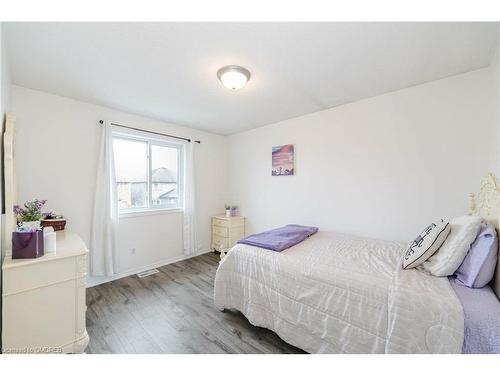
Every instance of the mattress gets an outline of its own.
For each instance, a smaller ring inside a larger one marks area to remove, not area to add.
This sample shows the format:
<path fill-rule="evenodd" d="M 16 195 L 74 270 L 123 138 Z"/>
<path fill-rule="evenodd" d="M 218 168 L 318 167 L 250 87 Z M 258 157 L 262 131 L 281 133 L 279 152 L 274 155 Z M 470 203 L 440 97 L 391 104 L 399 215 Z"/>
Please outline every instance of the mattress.
<path fill-rule="evenodd" d="M 338 233 L 321 231 L 301 243 L 279 253 L 243 244 L 235 245 L 220 263 L 215 279 L 214 302 L 219 309 L 231 308 L 241 311 L 252 324 L 273 330 L 285 341 L 311 353 L 460 353 L 463 341 L 463 313 L 461 305 L 446 278 L 436 278 L 414 270 L 402 270 L 401 264 L 404 247 L 403 243 L 362 238 Z"/>

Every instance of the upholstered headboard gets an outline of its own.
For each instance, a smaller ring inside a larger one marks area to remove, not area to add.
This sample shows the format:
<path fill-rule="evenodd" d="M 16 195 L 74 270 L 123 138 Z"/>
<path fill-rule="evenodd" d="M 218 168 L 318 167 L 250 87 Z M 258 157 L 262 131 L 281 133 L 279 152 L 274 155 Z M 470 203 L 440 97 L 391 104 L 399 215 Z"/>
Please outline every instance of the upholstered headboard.
<path fill-rule="evenodd" d="M 497 229 L 497 234 L 500 234 L 500 182 L 493 173 L 490 173 L 482 179 L 478 193 L 470 193 L 470 205 L 469 214 L 481 216 Z M 491 285 L 500 300 L 500 255 L 496 269 L 495 275 Z"/>

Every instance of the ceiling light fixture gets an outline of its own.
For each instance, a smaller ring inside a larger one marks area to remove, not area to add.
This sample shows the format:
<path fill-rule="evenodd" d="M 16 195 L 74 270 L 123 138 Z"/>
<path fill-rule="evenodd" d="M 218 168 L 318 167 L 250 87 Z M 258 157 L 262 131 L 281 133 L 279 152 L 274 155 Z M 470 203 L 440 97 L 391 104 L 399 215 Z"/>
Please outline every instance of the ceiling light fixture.
<path fill-rule="evenodd" d="M 247 82 L 250 78 L 250 72 L 246 69 L 239 66 L 232 65 L 226 66 L 218 70 L 217 75 L 222 84 L 227 88 L 233 91 L 236 91 L 242 88 Z"/>

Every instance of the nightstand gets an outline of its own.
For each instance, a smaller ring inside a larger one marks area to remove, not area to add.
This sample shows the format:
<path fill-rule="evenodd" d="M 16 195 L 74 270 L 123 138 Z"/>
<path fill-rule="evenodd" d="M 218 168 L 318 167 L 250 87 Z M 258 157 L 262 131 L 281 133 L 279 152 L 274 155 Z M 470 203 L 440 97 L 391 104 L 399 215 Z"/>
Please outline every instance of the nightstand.
<path fill-rule="evenodd" d="M 241 216 L 227 217 L 224 215 L 217 215 L 212 217 L 212 243 L 211 248 L 215 251 L 219 251 L 221 259 L 226 255 L 227 251 L 235 245 L 237 241 L 245 236 L 245 218 Z"/>

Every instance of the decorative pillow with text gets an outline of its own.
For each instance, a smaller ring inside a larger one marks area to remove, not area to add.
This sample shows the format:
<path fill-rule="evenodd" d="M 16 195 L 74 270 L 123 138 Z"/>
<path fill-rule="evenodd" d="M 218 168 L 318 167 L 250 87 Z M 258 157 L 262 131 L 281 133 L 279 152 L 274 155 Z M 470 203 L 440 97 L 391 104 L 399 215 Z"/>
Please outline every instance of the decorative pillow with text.
<path fill-rule="evenodd" d="M 442 219 L 441 222 L 431 224 L 421 233 L 417 237 L 410 245 L 410 246 L 406 252 L 403 261 L 403 268 L 408 269 L 416 267 L 424 262 L 432 256 L 441 246 L 449 235 L 451 228 L 449 222 L 444 222 Z"/>

